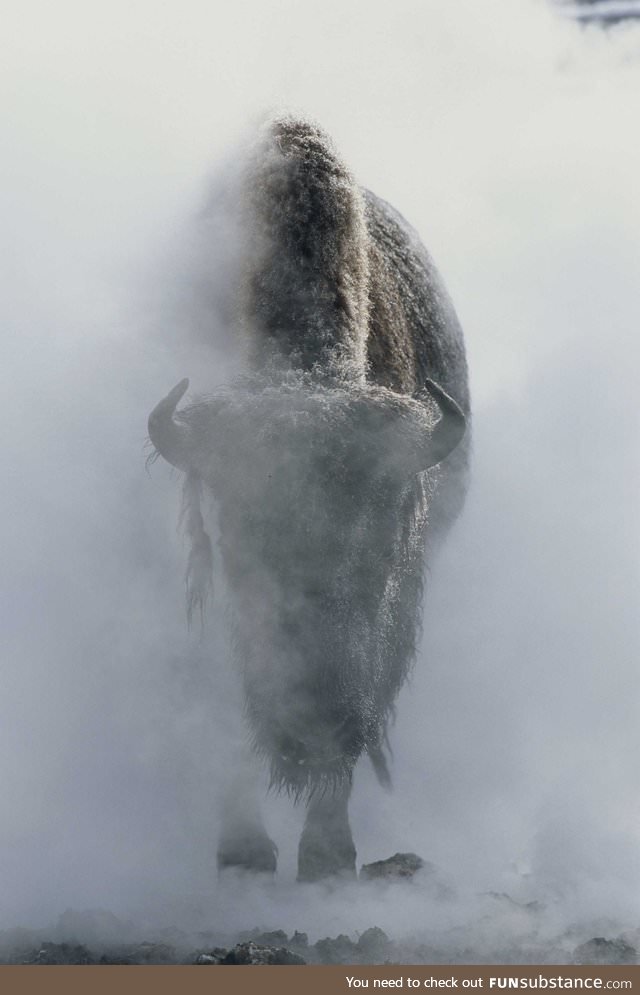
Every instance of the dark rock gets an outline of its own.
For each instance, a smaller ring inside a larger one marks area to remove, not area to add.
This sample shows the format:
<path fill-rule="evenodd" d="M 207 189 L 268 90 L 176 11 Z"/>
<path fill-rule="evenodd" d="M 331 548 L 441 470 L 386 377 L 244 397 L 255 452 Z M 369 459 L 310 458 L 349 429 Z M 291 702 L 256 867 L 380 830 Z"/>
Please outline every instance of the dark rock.
<path fill-rule="evenodd" d="M 302 965 L 306 963 L 304 959 L 285 947 L 276 947 L 258 944 L 253 941 L 237 944 L 219 963 L 226 965 Z"/>
<path fill-rule="evenodd" d="M 99 963 L 113 965 L 136 965 L 167 964 L 180 963 L 179 958 L 174 947 L 166 943 L 145 941 L 141 943 L 110 945 L 100 956 Z"/>
<path fill-rule="evenodd" d="M 293 934 L 290 939 L 284 930 L 262 931 L 257 928 L 250 931 L 246 931 L 240 934 L 239 939 L 239 943 L 246 943 L 251 942 L 259 946 L 263 946 L 280 949 L 285 948 L 295 953 L 308 950 L 308 934 L 296 930 Z"/>
<path fill-rule="evenodd" d="M 390 940 L 384 931 L 378 927 L 371 927 L 363 932 L 358 939 L 357 945 L 363 956 L 367 961 L 382 959 L 388 955 L 390 944 Z"/>
<path fill-rule="evenodd" d="M 350 938 L 344 934 L 341 934 L 334 939 L 328 937 L 315 943 L 315 950 L 320 958 L 321 963 L 331 964 L 354 963 L 360 959 L 358 946 L 352 942 Z"/>
<path fill-rule="evenodd" d="M 38 951 L 33 951 L 32 956 L 24 962 L 30 964 L 57 965 L 84 965 L 96 963 L 96 957 L 83 945 L 75 945 L 64 943 L 59 944 L 51 942 L 44 942 Z"/>
<path fill-rule="evenodd" d="M 574 964 L 633 964 L 637 963 L 638 954 L 635 948 L 628 943 L 621 937 L 613 940 L 609 940 L 602 937 L 595 937 L 577 947 L 574 951 Z"/>
<path fill-rule="evenodd" d="M 378 880 L 410 880 L 420 869 L 425 868 L 431 872 L 435 871 L 432 865 L 426 864 L 424 860 L 414 853 L 397 853 L 388 859 L 362 865 L 360 872 L 360 879 L 365 881 Z"/>
<path fill-rule="evenodd" d="M 640 19 L 640 0 L 554 0 L 557 9 L 576 21 L 587 23 L 591 22 L 600 24 L 605 27 L 609 25 L 615 25 L 626 20 Z"/>
<path fill-rule="evenodd" d="M 214 948 L 210 953 L 202 953 L 195 959 L 195 964 L 202 965 L 218 965 L 224 962 L 224 958 L 228 955 L 228 950 L 221 948 Z"/>
<path fill-rule="evenodd" d="M 0 963 L 14 962 L 21 963 L 27 959 L 29 955 L 40 942 L 40 937 L 37 931 L 26 927 L 14 927 L 0 932 Z"/>

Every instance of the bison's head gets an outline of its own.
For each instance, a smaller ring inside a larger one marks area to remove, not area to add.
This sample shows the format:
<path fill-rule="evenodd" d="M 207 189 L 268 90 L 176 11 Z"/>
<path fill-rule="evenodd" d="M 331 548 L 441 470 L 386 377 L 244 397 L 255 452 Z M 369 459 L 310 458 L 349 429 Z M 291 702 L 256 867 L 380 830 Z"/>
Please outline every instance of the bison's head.
<path fill-rule="evenodd" d="M 428 511 L 429 477 L 422 472 L 441 462 L 461 440 L 466 419 L 455 402 L 434 382 L 416 399 L 368 384 L 321 383 L 309 375 L 288 373 L 277 378 L 251 378 L 175 412 L 189 382 L 182 381 L 156 406 L 149 419 L 149 436 L 160 455 L 212 491 L 219 510 L 220 545 L 225 573 L 235 606 L 234 643 L 243 672 L 248 720 L 255 746 L 270 762 L 274 781 L 297 793 L 349 777 L 356 760 L 365 749 L 378 760 L 385 721 L 411 661 L 420 601 L 424 528 Z"/>

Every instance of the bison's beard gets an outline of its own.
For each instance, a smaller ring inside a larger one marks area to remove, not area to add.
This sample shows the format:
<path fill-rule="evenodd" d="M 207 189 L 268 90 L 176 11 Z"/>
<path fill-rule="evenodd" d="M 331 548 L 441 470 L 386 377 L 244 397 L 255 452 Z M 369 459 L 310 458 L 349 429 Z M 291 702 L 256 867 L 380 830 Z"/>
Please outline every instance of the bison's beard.
<path fill-rule="evenodd" d="M 339 709 L 316 716 L 313 725 L 304 725 L 301 716 L 285 716 L 282 720 L 265 718 L 262 703 L 257 701 L 255 695 L 247 695 L 247 714 L 252 732 L 253 749 L 267 761 L 270 774 L 270 785 L 278 790 L 283 790 L 296 798 L 313 796 L 317 792 L 334 791 L 351 779 L 353 769 L 359 757 L 366 748 L 366 732 L 362 729 L 358 712 L 344 715 L 345 709 Z"/>
<path fill-rule="evenodd" d="M 422 600 L 424 532 L 426 527 L 426 502 L 422 482 L 417 479 L 397 499 L 386 537 L 379 528 L 369 540 L 367 555 L 348 546 L 355 541 L 345 528 L 342 568 L 327 571 L 335 580 L 334 585 L 310 585 L 310 575 L 301 570 L 298 585 L 281 588 L 266 571 L 256 571 L 234 592 L 238 623 L 235 628 L 234 650 L 243 674 L 246 716 L 254 747 L 269 765 L 272 784 L 298 797 L 334 788 L 349 780 L 359 756 L 368 753 L 383 784 L 388 778 L 383 749 L 396 697 L 414 658 Z"/>
<path fill-rule="evenodd" d="M 330 555 L 332 533 L 323 524 L 315 537 L 303 545 L 300 527 L 290 520 L 288 534 L 283 523 L 266 530 L 269 538 L 260 556 L 251 556 L 243 541 L 247 536 L 247 529 L 231 547 L 224 542 L 225 559 L 231 581 L 236 620 L 233 647 L 243 678 L 246 716 L 254 747 L 269 764 L 272 784 L 297 796 L 339 785 L 347 781 L 360 754 L 377 743 L 384 716 L 380 698 L 380 676 L 383 672 L 377 642 L 377 609 L 374 578 L 363 584 L 345 577 L 350 557 L 345 549 L 343 560 Z"/>
<path fill-rule="evenodd" d="M 338 647 L 335 639 L 327 639 L 326 624 L 322 644 L 311 647 L 305 659 L 300 656 L 300 648 L 280 648 L 280 656 L 276 657 L 272 646 L 258 643 L 253 651 L 246 647 L 244 673 L 245 707 L 254 748 L 269 764 L 272 786 L 297 796 L 310 795 L 319 790 L 332 790 L 349 780 L 360 755 L 377 744 L 384 719 L 369 673 L 367 683 L 357 681 L 368 661 L 359 658 L 365 649 L 351 646 L 350 659 L 345 659 L 345 645 Z M 309 632 L 309 645 L 314 636 Z"/>

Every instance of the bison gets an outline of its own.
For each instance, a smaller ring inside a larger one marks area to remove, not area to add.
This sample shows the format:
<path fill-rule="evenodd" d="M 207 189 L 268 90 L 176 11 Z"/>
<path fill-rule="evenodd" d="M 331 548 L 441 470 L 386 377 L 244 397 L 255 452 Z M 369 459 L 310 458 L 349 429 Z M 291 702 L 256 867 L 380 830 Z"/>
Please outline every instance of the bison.
<path fill-rule="evenodd" d="M 460 511 L 465 495 L 469 446 L 469 396 L 463 334 L 446 290 L 417 234 L 391 206 L 357 184 L 327 135 L 313 122 L 284 115 L 265 125 L 242 166 L 237 211 L 242 238 L 242 272 L 235 286 L 234 320 L 247 345 L 246 372 L 226 387 L 177 410 L 189 384 L 185 378 L 151 411 L 148 434 L 157 453 L 185 474 L 184 521 L 191 545 L 187 575 L 188 612 L 204 605 L 212 568 L 212 547 L 201 508 L 202 493 L 211 494 L 218 509 L 219 548 L 234 615 L 231 644 L 242 680 L 250 751 L 267 763 L 272 784 L 306 803 L 306 819 L 298 850 L 298 880 L 311 881 L 334 875 L 354 876 L 356 853 L 347 815 L 354 766 L 367 753 L 382 784 L 388 783 L 387 730 L 397 696 L 412 666 L 420 627 L 426 547 L 433 548 Z M 217 866 L 275 872 L 277 852 L 263 825 L 252 778 L 240 764 L 224 798 Z"/>

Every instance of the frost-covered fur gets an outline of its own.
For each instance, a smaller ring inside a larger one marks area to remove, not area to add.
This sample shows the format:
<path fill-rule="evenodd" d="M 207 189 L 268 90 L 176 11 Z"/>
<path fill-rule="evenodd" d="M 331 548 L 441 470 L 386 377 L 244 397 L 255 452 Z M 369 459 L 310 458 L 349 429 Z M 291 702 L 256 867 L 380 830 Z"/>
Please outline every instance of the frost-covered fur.
<path fill-rule="evenodd" d="M 287 370 L 276 377 L 250 376 L 180 412 L 189 430 L 191 457 L 219 506 L 220 549 L 235 608 L 235 650 L 244 675 L 246 708 L 254 746 L 270 765 L 272 781 L 298 794 L 346 779 L 363 750 L 371 755 L 383 780 L 386 776 L 382 753 L 387 721 L 413 658 L 421 604 L 425 529 L 429 494 L 434 489 L 435 475 L 407 472 L 423 437 L 429 434 L 437 418 L 435 406 L 374 385 L 318 382 L 312 374 Z"/>
<path fill-rule="evenodd" d="M 308 370 L 314 367 L 341 377 L 365 379 L 368 326 L 368 257 L 364 197 L 326 134 L 314 123 L 286 117 L 271 122 L 262 132 L 247 168 L 244 205 L 247 221 L 246 283 L 243 316 L 254 350 L 254 361 L 259 367 L 274 354 L 287 358 L 293 367 Z"/>
<path fill-rule="evenodd" d="M 443 407 L 424 386 L 435 380 L 468 416 L 469 399 L 462 333 L 447 293 L 417 234 L 389 205 L 359 188 L 321 128 L 307 121 L 285 116 L 267 124 L 246 164 L 238 210 L 243 237 L 243 273 L 235 309 L 249 342 L 250 372 L 227 387 L 172 414 L 187 382 L 177 386 L 153 414 L 149 426 L 164 425 L 164 453 L 186 475 L 185 522 L 193 544 L 187 577 L 191 612 L 205 601 L 210 548 L 198 500 L 204 486 L 218 503 L 221 558 L 235 610 L 233 646 L 244 683 L 246 713 L 253 749 L 268 762 L 273 783 L 310 800 L 299 856 L 299 874 L 303 880 L 355 869 L 355 853 L 346 816 L 352 771 L 360 755 L 368 753 L 383 784 L 389 780 L 384 748 L 394 702 L 414 659 L 421 615 L 426 540 L 443 535 L 461 508 L 465 491 L 469 436 L 447 457 L 427 458 Z M 252 808 L 244 827 L 235 806 L 224 805 L 220 865 L 250 866 L 253 852 L 275 867 L 272 846 Z M 228 841 L 247 838 L 243 860 Z"/>

